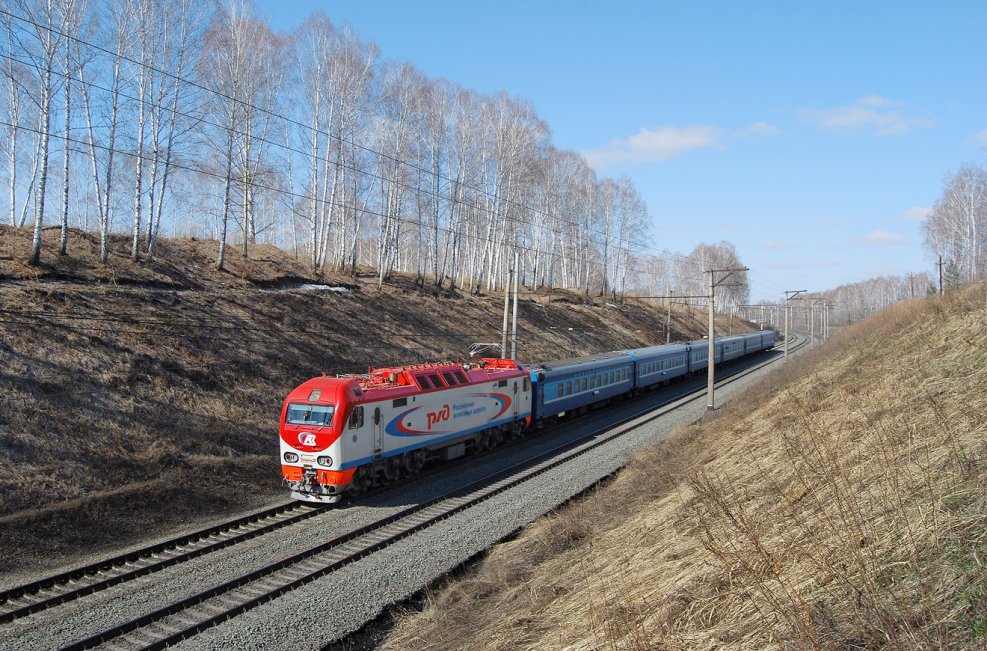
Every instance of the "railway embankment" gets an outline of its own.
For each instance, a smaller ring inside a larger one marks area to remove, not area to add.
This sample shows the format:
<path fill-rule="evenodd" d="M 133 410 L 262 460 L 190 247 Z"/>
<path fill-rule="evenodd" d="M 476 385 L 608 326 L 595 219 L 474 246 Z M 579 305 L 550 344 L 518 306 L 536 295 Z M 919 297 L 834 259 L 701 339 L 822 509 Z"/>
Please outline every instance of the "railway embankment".
<path fill-rule="evenodd" d="M 252 246 L 248 258 L 229 248 L 224 271 L 214 269 L 217 242 L 192 239 L 160 240 L 154 259 L 129 260 L 129 238 L 113 238 L 108 264 L 99 263 L 97 238 L 73 230 L 68 257 L 56 256 L 58 229 L 46 229 L 41 266 L 28 267 L 29 234 L 0 225 L 0 571 L 13 583 L 25 572 L 55 569 L 97 550 L 108 550 L 153 535 L 163 536 L 286 498 L 276 458 L 277 420 L 283 396 L 301 381 L 321 373 L 360 372 L 371 366 L 467 357 L 470 343 L 499 341 L 504 295 L 486 291 L 476 294 L 397 275 L 379 289 L 373 273 L 313 273 L 304 262 L 272 246 Z M 576 291 L 523 290 L 519 331 L 521 360 L 541 360 L 665 342 L 664 308 L 635 301 L 614 303 Z M 676 305 L 671 323 L 674 339 L 698 338 L 705 332 L 704 315 Z M 750 330 L 745 323 L 724 319 L 718 326 L 725 332 Z"/>
<path fill-rule="evenodd" d="M 837 338 L 792 361 L 722 409 L 635 458 L 616 480 L 576 503 L 540 519 L 454 578 L 434 586 L 395 623 L 382 648 L 572 649 L 928 648 L 983 649 L 987 630 L 987 347 L 982 284 L 935 298 L 901 304 L 845 330 Z"/>

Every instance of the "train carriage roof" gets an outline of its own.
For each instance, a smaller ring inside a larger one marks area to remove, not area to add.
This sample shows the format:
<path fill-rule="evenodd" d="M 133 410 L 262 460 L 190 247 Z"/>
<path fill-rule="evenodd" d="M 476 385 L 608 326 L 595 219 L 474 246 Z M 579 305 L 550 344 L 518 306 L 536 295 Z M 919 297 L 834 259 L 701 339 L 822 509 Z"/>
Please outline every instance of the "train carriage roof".
<path fill-rule="evenodd" d="M 555 360 L 533 364 L 529 366 L 529 370 L 535 373 L 542 371 L 554 371 L 593 370 L 615 364 L 630 363 L 632 359 L 622 352 L 618 351 L 573 358 Z"/>
<path fill-rule="evenodd" d="M 687 344 L 675 343 L 677 344 L 665 344 L 639 348 L 617 351 L 632 357 L 632 359 L 640 359 L 668 355 L 681 354 L 689 351 L 691 345 Z"/>

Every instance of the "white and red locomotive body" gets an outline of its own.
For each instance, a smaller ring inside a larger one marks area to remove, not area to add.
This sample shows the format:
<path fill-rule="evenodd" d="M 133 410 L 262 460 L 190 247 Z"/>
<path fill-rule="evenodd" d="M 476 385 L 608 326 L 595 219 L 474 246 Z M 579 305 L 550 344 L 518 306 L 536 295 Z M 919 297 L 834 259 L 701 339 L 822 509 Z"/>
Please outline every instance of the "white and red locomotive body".
<path fill-rule="evenodd" d="M 377 369 L 363 376 L 315 377 L 293 390 L 284 401 L 280 424 L 280 445 L 282 472 L 296 499 L 321 503 L 337 502 L 345 491 L 368 487 L 401 472 L 416 472 L 429 457 L 453 458 L 466 452 L 466 446 L 484 447 L 501 436 L 518 433 L 530 422 L 532 405 L 530 373 L 515 360 L 485 359 L 478 364 L 431 364 Z"/>

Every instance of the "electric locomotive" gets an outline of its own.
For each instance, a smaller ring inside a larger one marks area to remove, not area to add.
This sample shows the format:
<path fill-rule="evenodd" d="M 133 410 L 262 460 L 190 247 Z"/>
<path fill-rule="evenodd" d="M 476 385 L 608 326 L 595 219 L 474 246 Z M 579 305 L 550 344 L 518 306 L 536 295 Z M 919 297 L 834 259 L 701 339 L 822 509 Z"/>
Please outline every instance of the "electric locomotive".
<path fill-rule="evenodd" d="M 451 459 L 466 453 L 467 448 L 484 449 L 522 432 L 531 419 L 531 380 L 528 370 L 515 360 L 486 358 L 475 364 L 439 363 L 376 369 L 364 375 L 324 376 L 310 379 L 292 391 L 283 402 L 280 424 L 280 452 L 283 475 L 296 499 L 320 503 L 336 503 L 345 492 L 357 492 L 417 471 L 431 458 Z"/>

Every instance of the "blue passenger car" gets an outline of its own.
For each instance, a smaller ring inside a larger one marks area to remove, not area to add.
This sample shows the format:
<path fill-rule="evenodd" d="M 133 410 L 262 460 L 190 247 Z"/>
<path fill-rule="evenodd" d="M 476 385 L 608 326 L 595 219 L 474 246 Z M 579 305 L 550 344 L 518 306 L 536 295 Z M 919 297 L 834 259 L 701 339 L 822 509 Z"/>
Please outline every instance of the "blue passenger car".
<path fill-rule="evenodd" d="M 688 344 L 689 350 L 689 373 L 695 373 L 708 367 L 708 340 L 698 340 Z"/>
<path fill-rule="evenodd" d="M 745 355 L 745 335 L 734 335 L 729 337 L 718 338 L 715 343 L 716 345 L 716 363 L 720 363 L 736 359 Z"/>
<path fill-rule="evenodd" d="M 547 362 L 530 367 L 534 393 L 533 402 L 536 420 L 563 414 L 629 392 L 633 385 L 633 360 L 624 353 L 613 352 L 585 357 Z"/>
<path fill-rule="evenodd" d="M 690 346 L 682 344 L 670 344 L 618 351 L 629 356 L 635 362 L 634 381 L 633 389 L 641 389 L 661 383 L 666 383 L 672 379 L 686 374 L 688 370 Z"/>
<path fill-rule="evenodd" d="M 760 332 L 747 333 L 743 335 L 744 341 L 744 350 L 746 355 L 750 355 L 763 349 L 762 340 L 762 333 Z"/>

